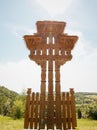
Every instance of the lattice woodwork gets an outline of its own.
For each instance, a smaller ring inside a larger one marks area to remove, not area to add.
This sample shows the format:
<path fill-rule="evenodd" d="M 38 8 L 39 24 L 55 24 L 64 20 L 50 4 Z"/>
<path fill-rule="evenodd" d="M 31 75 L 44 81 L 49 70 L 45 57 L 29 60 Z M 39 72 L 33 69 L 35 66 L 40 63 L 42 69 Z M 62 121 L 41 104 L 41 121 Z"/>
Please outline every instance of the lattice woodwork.
<path fill-rule="evenodd" d="M 74 94 L 72 89 L 67 93 L 61 93 L 60 78 L 60 66 L 64 64 L 68 61 L 72 59 L 71 49 L 72 50 L 73 49 L 76 42 L 78 38 L 77 36 L 71 36 L 64 33 L 64 29 L 66 25 L 66 23 L 64 22 L 50 21 L 39 21 L 36 23 L 37 27 L 37 32 L 33 35 L 25 35 L 24 38 L 27 47 L 30 51 L 30 56 L 29 54 L 30 59 L 34 61 L 39 65 L 41 66 L 41 92 L 36 94 L 34 93 L 33 92 L 31 97 L 31 91 L 29 88 L 28 92 L 26 108 L 25 117 L 24 128 L 26 129 L 30 127 L 31 129 L 33 128 L 37 129 L 37 128 L 41 129 L 45 129 L 46 126 L 48 130 L 49 129 L 54 129 L 56 126 L 56 129 L 64 129 L 64 130 L 77 127 L 76 126 L 75 106 L 74 98 Z M 46 77 L 48 77 L 47 83 L 47 87 L 46 84 Z M 46 93 L 46 88 L 48 88 L 48 90 Z M 55 84 L 55 88 L 54 90 L 54 86 Z"/>

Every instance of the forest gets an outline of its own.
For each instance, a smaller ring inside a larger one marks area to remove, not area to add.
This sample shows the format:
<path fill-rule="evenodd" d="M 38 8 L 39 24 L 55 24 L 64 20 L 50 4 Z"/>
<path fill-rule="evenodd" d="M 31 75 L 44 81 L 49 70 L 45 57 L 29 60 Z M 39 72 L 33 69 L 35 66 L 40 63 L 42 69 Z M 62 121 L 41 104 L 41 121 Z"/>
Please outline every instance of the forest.
<path fill-rule="evenodd" d="M 26 94 L 25 90 L 20 94 L 17 93 L 8 89 L 4 86 L 0 86 L 0 115 L 5 116 L 12 117 L 14 119 L 19 119 L 24 117 L 25 108 Z M 75 93 L 76 110 L 77 118 L 79 119 L 84 118 L 88 118 L 92 119 L 97 120 L 97 93 L 80 92 L 76 92 L 78 93 Z"/>

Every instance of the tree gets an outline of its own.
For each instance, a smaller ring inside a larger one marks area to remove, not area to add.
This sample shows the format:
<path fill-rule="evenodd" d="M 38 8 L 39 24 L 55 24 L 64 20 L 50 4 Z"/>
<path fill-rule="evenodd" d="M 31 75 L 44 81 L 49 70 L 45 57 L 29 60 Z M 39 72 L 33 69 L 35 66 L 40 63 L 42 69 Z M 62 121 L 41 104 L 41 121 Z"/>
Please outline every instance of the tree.
<path fill-rule="evenodd" d="M 12 117 L 15 119 L 19 119 L 23 117 L 24 115 L 24 103 L 20 97 L 16 97 L 18 98 L 14 101 L 14 104 L 12 108 Z"/>
<path fill-rule="evenodd" d="M 77 112 L 78 112 L 78 119 L 81 119 L 82 115 L 81 110 L 79 108 Z"/>
<path fill-rule="evenodd" d="M 97 120 L 97 106 L 94 106 L 92 109 L 91 107 L 88 113 L 89 118 L 96 120 Z"/>
<path fill-rule="evenodd" d="M 11 111 L 13 104 L 13 103 L 15 99 L 19 94 L 4 87 L 5 86 L 0 86 L 0 115 L 6 116 L 10 116 Z"/>

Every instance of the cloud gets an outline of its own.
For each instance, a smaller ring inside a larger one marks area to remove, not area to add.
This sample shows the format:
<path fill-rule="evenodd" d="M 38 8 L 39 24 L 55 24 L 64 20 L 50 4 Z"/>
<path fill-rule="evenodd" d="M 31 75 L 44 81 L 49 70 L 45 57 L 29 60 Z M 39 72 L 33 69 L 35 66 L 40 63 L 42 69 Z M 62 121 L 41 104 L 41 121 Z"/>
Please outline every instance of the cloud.
<path fill-rule="evenodd" d="M 67 0 L 69 1 L 65 0 L 37 0 L 38 3 L 51 15 L 49 16 L 53 16 L 61 14 L 66 11 L 71 4 L 72 4 L 73 0 Z"/>
<path fill-rule="evenodd" d="M 4 85 L 5 86 L 12 90 L 19 92 L 22 92 L 23 89 L 32 88 L 34 92 L 35 91 L 39 91 L 40 87 L 40 67 L 38 66 L 33 62 L 29 60 L 25 60 L 27 59 L 23 60 L 19 62 L 15 63 L 17 62 L 11 62 L 3 64 L 0 64 L 0 85 Z"/>
<path fill-rule="evenodd" d="M 36 32 L 36 28 L 31 28 L 33 27 L 30 28 L 29 26 L 17 24 L 11 23 L 7 23 L 6 25 L 5 23 L 5 27 L 9 30 L 10 33 L 17 37 L 21 39 L 24 35 L 34 35 L 32 34 Z"/>
<path fill-rule="evenodd" d="M 79 36 L 79 39 L 72 53 L 73 53 L 73 59 L 69 62 L 68 62 L 62 67 L 61 68 L 61 78 L 62 90 L 66 89 L 66 90 L 71 87 L 75 88 L 76 91 L 84 91 L 82 92 L 86 91 L 91 92 L 91 91 L 93 92 L 97 91 L 97 79 L 96 81 L 97 73 L 97 61 L 94 59 L 97 59 L 97 47 L 93 46 L 93 44 L 91 42 L 87 41 L 86 40 L 81 32 L 75 33 L 76 34 Z"/>

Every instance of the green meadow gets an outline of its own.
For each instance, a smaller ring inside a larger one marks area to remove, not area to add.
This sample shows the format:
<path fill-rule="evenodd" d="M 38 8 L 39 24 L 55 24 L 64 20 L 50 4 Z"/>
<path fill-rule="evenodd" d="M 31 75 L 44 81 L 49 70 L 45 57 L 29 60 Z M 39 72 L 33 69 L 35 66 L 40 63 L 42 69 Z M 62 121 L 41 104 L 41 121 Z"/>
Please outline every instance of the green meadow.
<path fill-rule="evenodd" d="M 0 130 L 23 130 L 23 119 L 13 120 L 12 118 L 8 117 L 4 117 L 0 116 Z"/>
<path fill-rule="evenodd" d="M 0 116 L 0 130 L 23 130 L 23 125 L 24 119 L 20 119 L 14 120 L 12 118 L 8 117 L 4 117 Z M 84 119 L 81 119 L 77 120 L 77 126 L 78 124 L 77 130 L 97 130 L 97 120 Z"/>
<path fill-rule="evenodd" d="M 97 130 L 97 120 L 83 119 L 79 119 L 78 121 L 77 119 L 77 124 L 78 130 Z"/>

